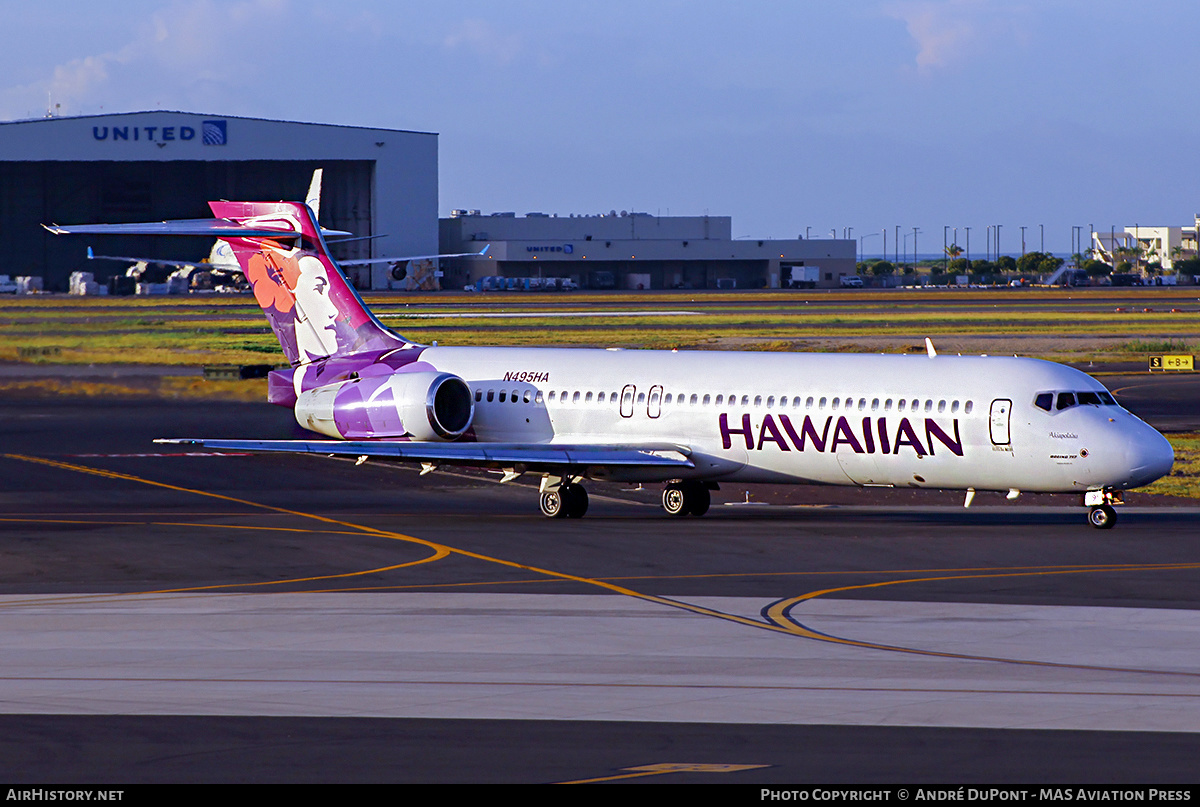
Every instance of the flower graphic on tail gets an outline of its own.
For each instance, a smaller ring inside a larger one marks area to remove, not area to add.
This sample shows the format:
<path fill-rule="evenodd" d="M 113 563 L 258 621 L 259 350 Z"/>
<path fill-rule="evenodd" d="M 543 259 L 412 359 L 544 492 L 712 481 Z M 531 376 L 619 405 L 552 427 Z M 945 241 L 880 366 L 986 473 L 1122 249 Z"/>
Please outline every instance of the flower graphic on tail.
<path fill-rule="evenodd" d="M 249 257 L 246 272 L 258 304 L 264 309 L 271 307 L 281 313 L 286 313 L 292 310 L 295 301 L 293 292 L 300 274 L 300 270 L 297 258 L 285 256 L 273 250 L 266 249 Z"/>

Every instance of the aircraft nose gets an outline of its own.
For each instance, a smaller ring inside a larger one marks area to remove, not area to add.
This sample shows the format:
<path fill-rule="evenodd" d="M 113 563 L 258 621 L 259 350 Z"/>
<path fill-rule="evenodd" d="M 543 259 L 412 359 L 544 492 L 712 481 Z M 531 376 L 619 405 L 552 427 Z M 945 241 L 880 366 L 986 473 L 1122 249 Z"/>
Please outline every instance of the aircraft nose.
<path fill-rule="evenodd" d="M 1128 487 L 1138 487 L 1146 485 L 1170 473 L 1174 460 L 1173 448 L 1164 436 L 1148 425 L 1140 424 L 1144 427 L 1129 435 L 1126 452 L 1129 464 L 1130 483 Z"/>

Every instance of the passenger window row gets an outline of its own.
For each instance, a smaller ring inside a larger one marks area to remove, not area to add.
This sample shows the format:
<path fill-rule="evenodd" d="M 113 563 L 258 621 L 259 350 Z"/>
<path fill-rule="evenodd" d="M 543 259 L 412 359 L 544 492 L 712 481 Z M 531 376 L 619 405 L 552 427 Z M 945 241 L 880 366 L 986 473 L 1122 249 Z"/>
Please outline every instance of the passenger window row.
<path fill-rule="evenodd" d="M 772 409 L 810 409 L 842 411 L 891 411 L 916 413 L 920 411 L 957 414 L 960 410 L 969 415 L 973 409 L 973 401 L 946 400 L 918 399 L 871 399 L 850 397 L 842 398 L 787 396 L 755 396 L 741 395 L 740 400 L 738 394 L 709 396 L 680 394 L 674 401 L 676 406 L 688 405 L 693 406 L 749 406 Z M 664 399 L 664 405 L 672 405 L 672 394 L 667 394 Z"/>
<path fill-rule="evenodd" d="M 501 403 L 509 402 L 514 403 L 534 403 L 541 404 L 543 400 L 542 392 L 527 389 L 522 393 L 518 390 L 499 390 L 489 389 L 485 392 L 481 389 L 475 389 L 474 396 L 476 402 L 482 402 L 485 398 L 489 403 L 497 400 Z"/>
<path fill-rule="evenodd" d="M 664 406 L 752 406 L 756 408 L 811 410 L 892 412 L 955 414 L 972 414 L 974 401 L 942 400 L 911 398 L 891 399 L 842 397 L 788 396 L 755 396 L 731 394 L 667 394 L 661 398 Z M 618 392 L 568 391 L 551 391 L 543 397 L 542 390 L 513 390 L 475 389 L 475 402 L 542 403 L 546 401 L 562 404 L 617 404 L 619 399 Z M 646 403 L 646 394 L 642 392 L 637 395 L 637 405 Z M 627 392 L 627 404 L 632 404 L 632 395 Z M 1100 393 L 1108 398 L 1108 403 L 1114 402 L 1106 393 Z M 1095 397 L 1097 393 L 1077 393 Z M 1038 397 L 1038 405 L 1042 407 L 1042 396 Z"/>
<path fill-rule="evenodd" d="M 1116 406 L 1117 403 L 1111 394 L 1105 391 L 1077 391 L 1073 392 L 1042 392 L 1037 394 L 1034 401 L 1035 406 L 1045 411 L 1054 411 L 1067 409 L 1079 405 L 1105 405 Z"/>

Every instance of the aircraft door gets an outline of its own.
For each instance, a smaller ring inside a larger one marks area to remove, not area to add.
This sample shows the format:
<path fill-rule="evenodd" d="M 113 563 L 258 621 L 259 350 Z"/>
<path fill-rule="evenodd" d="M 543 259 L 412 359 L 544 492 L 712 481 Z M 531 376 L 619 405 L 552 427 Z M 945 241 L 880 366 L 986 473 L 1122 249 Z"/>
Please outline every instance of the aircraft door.
<path fill-rule="evenodd" d="M 991 441 L 995 445 L 1009 445 L 1011 441 L 1010 434 L 1010 418 L 1012 403 L 1010 399 L 996 399 L 991 403 L 989 424 Z"/>
<path fill-rule="evenodd" d="M 649 418 L 654 419 L 659 417 L 661 413 L 661 405 L 663 389 L 661 385 L 653 385 L 650 390 L 647 402 L 647 414 Z"/>
<path fill-rule="evenodd" d="M 628 418 L 632 417 L 636 389 L 634 385 L 627 385 L 622 389 L 620 404 L 620 415 L 624 418 Z"/>

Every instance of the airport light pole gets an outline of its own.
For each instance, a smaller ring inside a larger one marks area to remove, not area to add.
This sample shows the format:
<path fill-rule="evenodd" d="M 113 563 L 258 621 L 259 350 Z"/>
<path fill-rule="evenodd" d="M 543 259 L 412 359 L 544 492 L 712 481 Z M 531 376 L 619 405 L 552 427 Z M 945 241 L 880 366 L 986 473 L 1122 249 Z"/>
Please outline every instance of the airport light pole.
<path fill-rule="evenodd" d="M 1044 224 L 1039 224 L 1040 242 L 1040 250 L 1043 254 L 1045 253 L 1044 244 Z"/>
<path fill-rule="evenodd" d="M 969 239 L 970 227 L 965 227 L 966 239 L 966 245 L 965 243 L 966 251 L 966 258 L 969 265 L 970 261 L 970 248 Z"/>
<path fill-rule="evenodd" d="M 948 256 L 949 258 L 947 237 L 948 235 L 949 225 L 944 225 L 943 232 L 943 251 L 944 273 L 948 273 Z"/>
<path fill-rule="evenodd" d="M 1026 226 L 1020 226 L 1021 234 L 1021 253 L 1023 257 L 1026 253 L 1026 245 L 1025 234 Z"/>
<path fill-rule="evenodd" d="M 873 237 L 879 234 L 875 233 L 867 233 L 860 236 L 858 240 L 859 242 L 859 256 L 858 260 L 861 261 L 865 255 L 865 252 L 863 247 L 863 243 L 866 238 Z"/>

